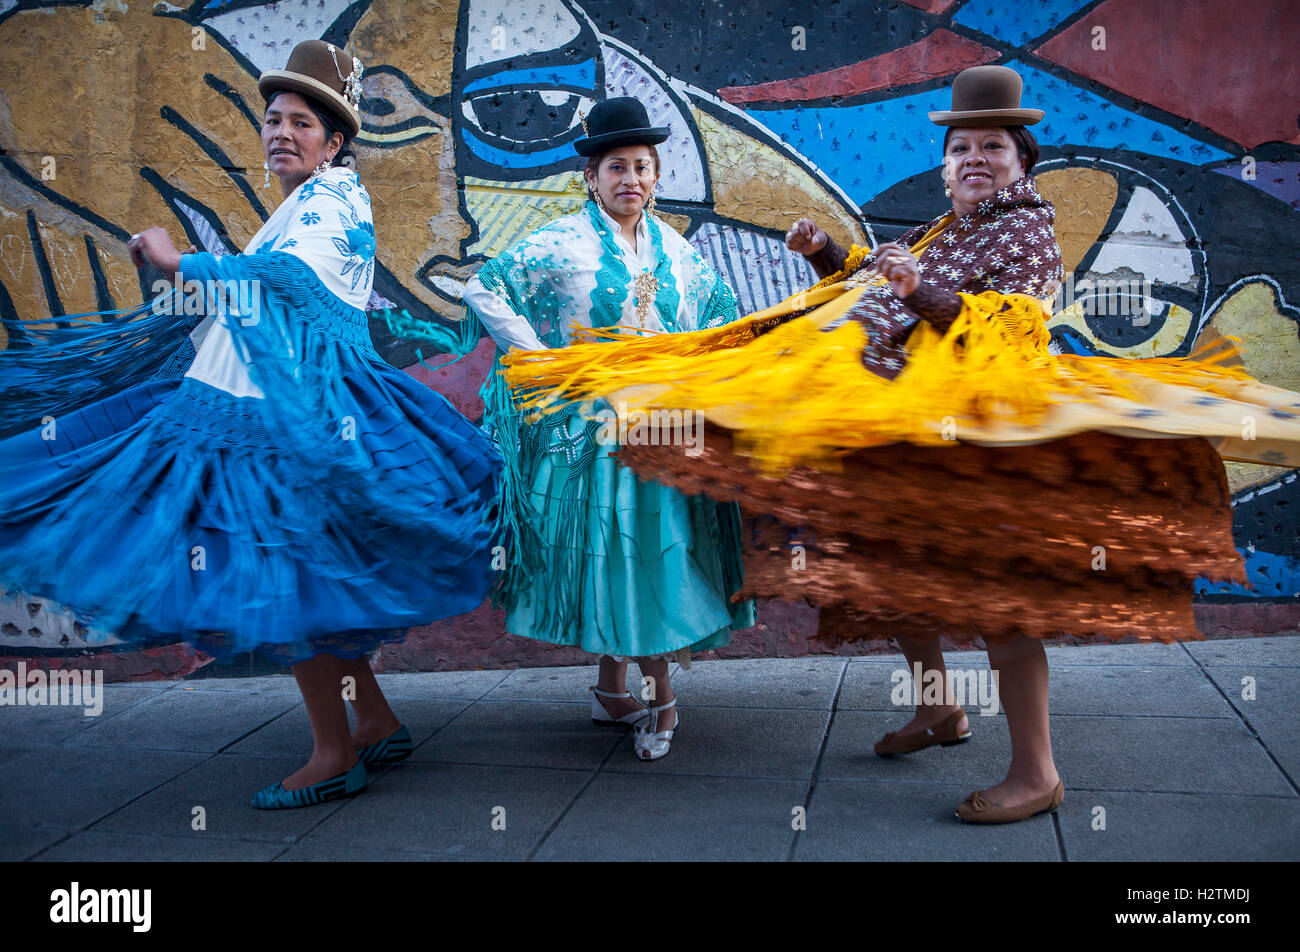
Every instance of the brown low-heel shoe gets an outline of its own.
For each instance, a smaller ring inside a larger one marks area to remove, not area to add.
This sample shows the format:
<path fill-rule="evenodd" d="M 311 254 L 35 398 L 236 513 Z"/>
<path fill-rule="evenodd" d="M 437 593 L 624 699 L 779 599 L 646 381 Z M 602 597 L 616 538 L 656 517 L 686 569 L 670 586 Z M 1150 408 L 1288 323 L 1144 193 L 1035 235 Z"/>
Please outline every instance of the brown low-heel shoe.
<path fill-rule="evenodd" d="M 1008 808 L 993 803 L 985 798 L 982 791 L 970 794 L 955 810 L 956 817 L 965 823 L 998 824 L 1016 822 L 1043 812 L 1055 811 L 1061 804 L 1064 798 L 1063 781 L 1058 780 L 1057 786 L 1050 794 L 1034 799 L 1016 808 Z"/>
<path fill-rule="evenodd" d="M 874 746 L 875 753 L 880 756 L 889 756 L 914 752 L 936 745 L 947 746 L 963 743 L 973 735 L 969 728 L 963 733 L 958 732 L 957 725 L 966 712 L 959 709 L 934 728 L 907 732 L 888 732 Z"/>

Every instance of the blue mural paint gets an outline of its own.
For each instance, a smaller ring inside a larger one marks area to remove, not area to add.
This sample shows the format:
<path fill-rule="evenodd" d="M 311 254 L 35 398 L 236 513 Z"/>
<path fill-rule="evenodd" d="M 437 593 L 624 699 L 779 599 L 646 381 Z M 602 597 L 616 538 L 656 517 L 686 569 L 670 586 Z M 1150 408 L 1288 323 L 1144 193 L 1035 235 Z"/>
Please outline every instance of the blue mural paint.
<path fill-rule="evenodd" d="M 1198 578 L 1195 583 L 1195 594 L 1232 595 L 1266 599 L 1273 598 L 1300 597 L 1300 564 L 1293 558 L 1269 552 L 1240 550 L 1244 559 L 1248 578 L 1254 589 L 1234 583 L 1214 583 Z"/>
<path fill-rule="evenodd" d="M 539 90 L 558 88 L 571 89 L 589 94 L 593 92 L 595 81 L 595 58 L 580 63 L 537 68 L 515 69 L 504 69 L 471 81 L 465 86 L 464 94 L 513 87 L 526 87 Z"/>
<path fill-rule="evenodd" d="M 927 112 L 949 110 L 952 92 L 946 87 L 882 101 L 843 106 L 823 106 L 747 111 L 750 115 L 815 164 L 861 205 L 904 179 L 940 165 L 943 129 L 930 122 Z M 1010 64 L 1025 78 L 1024 105 L 1045 110 L 1044 120 L 1031 128 L 1042 145 L 1080 145 L 1101 150 L 1124 149 L 1198 164 L 1227 158 L 1229 154 L 1051 75 L 1019 62 Z"/>
<path fill-rule="evenodd" d="M 1013 5 L 1001 0 L 970 0 L 953 18 L 953 22 L 981 32 L 1014 46 L 1022 46 L 1030 40 L 1039 37 L 1078 10 L 1090 4 L 1091 0 L 1021 0 Z"/>
<path fill-rule="evenodd" d="M 524 153 L 514 153 L 489 145 L 476 136 L 470 128 L 461 125 L 459 129 L 463 142 L 474 155 L 484 161 L 507 169 L 522 169 L 545 166 L 553 163 L 567 161 L 576 162 L 573 147 L 567 144 L 548 149 L 541 149 Z"/>

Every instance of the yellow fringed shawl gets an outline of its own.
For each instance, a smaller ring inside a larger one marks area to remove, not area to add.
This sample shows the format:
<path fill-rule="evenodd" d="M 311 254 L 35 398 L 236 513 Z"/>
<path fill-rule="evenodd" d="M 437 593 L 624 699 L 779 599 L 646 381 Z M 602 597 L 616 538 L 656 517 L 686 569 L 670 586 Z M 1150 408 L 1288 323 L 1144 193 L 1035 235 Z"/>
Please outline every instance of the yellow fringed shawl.
<path fill-rule="evenodd" d="M 959 441 L 993 445 L 1026 444 L 1093 429 L 1136 437 L 1206 436 L 1225 458 L 1287 466 L 1300 465 L 1300 394 L 1258 383 L 1239 368 L 1222 365 L 1234 352 L 1190 358 L 1129 359 L 1050 354 L 1045 305 L 1026 294 L 960 293 L 963 309 L 945 334 L 922 321 L 908 340 L 909 363 L 893 381 L 871 373 L 860 362 L 867 331 L 855 321 L 823 331 L 859 301 L 865 283 L 884 281 L 877 275 L 844 279 L 858 269 L 868 252 L 855 246 L 841 272 L 775 306 L 718 329 L 627 338 L 618 327 L 594 332 L 591 341 L 557 350 L 514 352 L 503 358 L 504 374 L 521 407 L 545 413 L 574 402 L 604 398 L 623 417 L 661 410 L 693 411 L 734 432 L 737 446 L 768 472 L 803 464 L 834 466 L 836 458 L 859 449 L 899 441 L 934 446 Z M 912 248 L 917 254 L 943 230 L 943 221 Z"/>

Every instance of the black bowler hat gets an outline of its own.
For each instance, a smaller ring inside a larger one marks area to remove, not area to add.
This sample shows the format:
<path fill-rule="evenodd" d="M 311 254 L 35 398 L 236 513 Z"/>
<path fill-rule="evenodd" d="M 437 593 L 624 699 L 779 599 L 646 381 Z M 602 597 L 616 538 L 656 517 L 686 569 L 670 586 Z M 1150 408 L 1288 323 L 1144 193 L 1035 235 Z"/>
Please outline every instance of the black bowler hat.
<path fill-rule="evenodd" d="M 641 144 L 656 145 L 668 139 L 671 130 L 667 127 L 651 127 L 646 109 L 640 101 L 632 97 L 618 97 L 604 100 L 594 105 L 583 122 L 587 137 L 574 142 L 574 147 L 580 156 L 589 157 L 620 146 Z"/>

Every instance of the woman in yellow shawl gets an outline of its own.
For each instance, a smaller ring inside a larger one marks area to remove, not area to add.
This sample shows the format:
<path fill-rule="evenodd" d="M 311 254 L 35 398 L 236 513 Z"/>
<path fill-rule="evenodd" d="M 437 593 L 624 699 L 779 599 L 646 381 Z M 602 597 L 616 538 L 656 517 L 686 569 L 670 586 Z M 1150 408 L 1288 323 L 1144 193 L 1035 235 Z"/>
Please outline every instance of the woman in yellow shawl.
<path fill-rule="evenodd" d="M 1300 395 L 1264 385 L 1212 359 L 1125 359 L 1051 354 L 1041 298 L 1053 293 L 1060 269 L 1049 207 L 1032 188 L 1032 140 L 1022 128 L 1043 113 L 1019 108 L 1020 78 L 1003 67 L 976 67 L 957 76 L 952 111 L 930 117 L 952 128 L 945 142 L 945 172 L 954 210 L 893 244 L 839 255 L 805 219 L 787 237 L 828 278 L 780 305 L 719 329 L 511 357 L 506 377 L 525 405 L 543 409 L 601 397 L 622 403 L 632 415 L 663 409 L 698 412 L 708 420 L 704 452 L 689 458 L 665 446 L 626 446 L 618 458 L 646 478 L 725 501 L 741 500 L 748 513 L 772 518 L 745 552 L 745 587 L 736 597 L 806 598 L 821 608 L 820 640 L 896 638 L 927 680 L 944 669 L 938 638 L 985 640 L 1013 742 L 1007 778 L 957 805 L 957 817 L 970 823 L 1008 823 L 1059 807 L 1065 791 L 1051 754 L 1044 638 L 1064 633 L 1091 640 L 1196 638 L 1190 602 L 1197 577 L 1245 582 L 1241 559 L 1232 542 L 1230 501 L 1220 456 L 1283 465 L 1300 465 Z M 923 702 L 911 724 L 881 739 L 880 754 L 904 753 L 969 737 L 966 715 L 946 695 L 932 705 L 918 684 Z"/>

